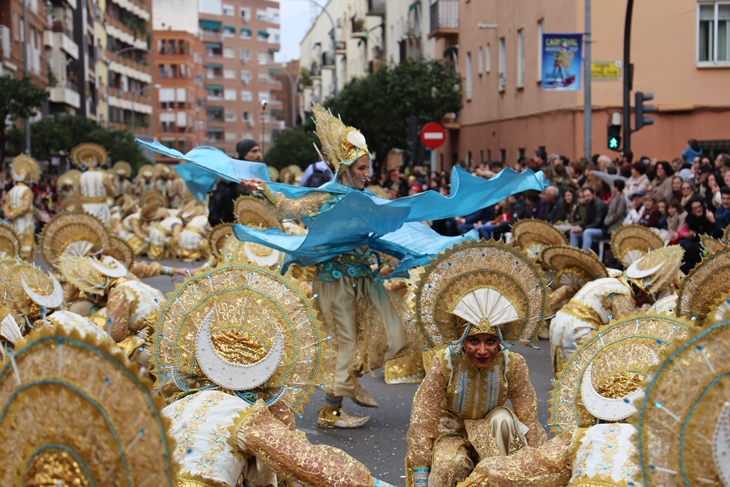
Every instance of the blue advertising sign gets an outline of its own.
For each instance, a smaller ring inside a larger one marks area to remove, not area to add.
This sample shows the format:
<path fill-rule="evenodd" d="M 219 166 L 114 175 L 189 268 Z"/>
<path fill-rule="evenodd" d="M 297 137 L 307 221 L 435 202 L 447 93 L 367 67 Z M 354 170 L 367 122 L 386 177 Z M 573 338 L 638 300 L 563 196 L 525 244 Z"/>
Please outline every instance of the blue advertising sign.
<path fill-rule="evenodd" d="M 576 91 L 581 89 L 581 78 L 583 57 L 582 53 L 583 45 L 583 34 L 552 34 L 544 33 L 542 40 L 542 91 Z"/>

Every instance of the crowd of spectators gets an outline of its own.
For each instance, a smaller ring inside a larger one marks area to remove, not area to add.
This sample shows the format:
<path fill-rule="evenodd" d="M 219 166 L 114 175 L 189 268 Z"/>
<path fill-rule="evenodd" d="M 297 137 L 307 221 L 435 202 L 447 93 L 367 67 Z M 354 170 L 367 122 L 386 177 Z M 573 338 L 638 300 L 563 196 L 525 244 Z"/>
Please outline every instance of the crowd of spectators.
<path fill-rule="evenodd" d="M 521 158 L 512 168 L 518 171 L 527 169 L 542 170 L 548 184 L 542 193 L 530 191 L 511 196 L 493 206 L 460 218 L 432 223 L 435 229 L 445 235 L 458 235 L 474 229 L 484 238 L 502 238 L 516 220 L 527 218 L 537 218 L 554 224 L 567 234 L 572 245 L 587 250 L 596 250 L 598 241 L 609 238 L 616 229 L 625 224 L 636 224 L 651 228 L 669 244 L 680 244 L 685 250 L 684 272 L 688 271 L 701 260 L 700 237 L 705 234 L 719 239 L 730 222 L 730 154 L 720 154 L 713 158 L 703 154 L 696 141 L 690 140 L 686 152 L 670 162 L 642 157 L 635 161 L 631 152 L 622 153 L 614 160 L 604 155 L 596 155 L 590 160 L 583 158 L 572 161 L 561 155 L 548 156 L 542 151 L 536 151 L 536 157 L 529 159 Z M 427 188 L 444 190 L 448 194 L 446 175 L 433 173 L 429 176 L 416 169 L 411 176 L 385 176 L 384 182 L 400 181 L 408 190 L 407 195 Z M 501 164 L 482 164 L 471 173 L 487 178 L 502 169 Z"/>

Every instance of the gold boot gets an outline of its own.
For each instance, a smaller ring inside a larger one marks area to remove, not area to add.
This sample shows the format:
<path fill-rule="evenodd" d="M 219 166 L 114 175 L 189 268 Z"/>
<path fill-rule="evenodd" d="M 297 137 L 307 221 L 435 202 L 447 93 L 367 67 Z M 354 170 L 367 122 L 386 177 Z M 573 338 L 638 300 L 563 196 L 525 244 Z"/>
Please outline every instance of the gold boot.
<path fill-rule="evenodd" d="M 367 390 L 363 387 L 358 385 L 355 395 L 351 398 L 354 403 L 362 407 L 368 407 L 377 408 L 378 404 Z"/>
<path fill-rule="evenodd" d="M 361 417 L 351 416 L 343 412 L 341 406 L 334 410 L 333 410 L 324 406 L 318 411 L 318 427 L 326 429 L 340 428 L 343 429 L 353 429 L 362 427 L 369 419 L 369 416 Z"/>

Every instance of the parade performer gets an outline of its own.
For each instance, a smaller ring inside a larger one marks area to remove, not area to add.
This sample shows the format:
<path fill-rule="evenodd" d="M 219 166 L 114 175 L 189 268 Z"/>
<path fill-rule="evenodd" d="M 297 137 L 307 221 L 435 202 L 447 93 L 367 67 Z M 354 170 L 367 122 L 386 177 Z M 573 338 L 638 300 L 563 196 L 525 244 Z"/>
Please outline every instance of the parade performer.
<path fill-rule="evenodd" d="M 511 350 L 516 342 L 531 343 L 544 319 L 548 288 L 539 268 L 523 253 L 498 241 L 459 244 L 436 258 L 425 268 L 415 291 L 416 318 L 429 348 L 427 373 L 414 398 L 407 440 L 406 471 L 406 486 L 452 487 L 467 477 L 480 459 L 510 455 L 527 445 L 535 447 L 546 442 L 546 433 L 538 421 L 536 392 L 531 384 L 525 358 Z M 504 406 L 509 399 L 514 411 Z"/>
<path fill-rule="evenodd" d="M 114 178 L 115 198 L 119 198 L 125 195 L 130 195 L 133 193 L 132 186 L 130 179 L 132 174 L 132 169 L 130 164 L 124 161 L 118 161 L 112 166 L 112 171 L 115 175 Z"/>
<path fill-rule="evenodd" d="M 137 183 L 136 194 L 141 195 L 147 192 L 155 189 L 155 181 L 156 171 L 154 166 L 147 164 L 139 168 L 137 176 Z"/>
<path fill-rule="evenodd" d="M 627 316 L 643 304 L 652 303 L 666 294 L 673 295 L 675 284 L 678 280 L 679 267 L 682 261 L 683 250 L 676 245 L 655 250 L 634 262 L 621 278 L 604 278 L 591 281 L 581 288 L 569 302 L 557 312 L 551 324 L 550 331 L 552 361 L 555 373 L 559 370 L 579 344 L 594 331 L 598 330 L 612 319 Z"/>
<path fill-rule="evenodd" d="M 173 456 L 181 465 L 179 480 L 184 485 L 219 487 L 242 485 L 260 487 L 288 485 L 292 482 L 313 487 L 389 487 L 386 483 L 372 477 L 366 467 L 339 449 L 310 443 L 302 432 L 296 430 L 294 414 L 301 414 L 303 405 L 319 380 L 322 354 L 327 345 L 311 302 L 287 278 L 256 266 L 230 265 L 185 280 L 162 309 L 153 335 L 156 385 L 170 403 L 163 412 L 171 421 L 170 432 L 178 444 Z"/>
<path fill-rule="evenodd" d="M 65 199 L 78 197 L 79 193 L 79 184 L 81 173 L 79 170 L 71 169 L 59 177 L 58 184 L 58 193 L 59 199 L 62 203 Z"/>
<path fill-rule="evenodd" d="M 168 191 L 168 184 L 170 180 L 171 174 L 171 168 L 166 164 L 157 163 L 155 166 L 157 177 L 155 181 L 154 188 L 167 198 L 169 196 Z"/>
<path fill-rule="evenodd" d="M 147 251 L 147 256 L 152 259 L 174 258 L 177 253 L 177 245 L 183 226 L 182 220 L 177 216 L 170 213 L 167 209 L 158 206 L 153 202 L 149 202 L 141 209 L 141 216 L 146 222 L 150 222 L 148 229 L 149 233 L 149 245 Z"/>
<path fill-rule="evenodd" d="M 429 257 L 464 239 L 443 237 L 418 222 L 464 214 L 497 202 L 513 192 L 543 188 L 542 177 L 529 171 L 520 174 L 508 169 L 489 181 L 470 176 L 458 168 L 452 172 L 452 194 L 447 197 L 433 191 L 393 201 L 385 201 L 364 190 L 370 175 L 370 155 L 363 135 L 355 128 L 346 126 L 323 107 L 315 105 L 313 109 L 318 134 L 336 179 L 319 188 L 303 188 L 269 182 L 269 170 L 264 164 L 232 160 L 220 151 L 210 148 L 198 148 L 185 155 L 158 144 L 138 143 L 153 150 L 191 163 L 212 176 L 196 173 L 196 183 L 201 189 L 206 178 L 211 187 L 218 177 L 233 182 L 241 182 L 247 189 L 263 198 L 273 215 L 283 219 L 303 219 L 310 227 L 306 237 L 287 235 L 275 230 L 262 231 L 239 225 L 234 226 L 235 235 L 240 239 L 273 248 L 287 254 L 281 272 L 285 273 L 291 264 L 319 266 L 313 288 L 318 308 L 328 334 L 333 336 L 332 353 L 325 360 L 324 388 L 328 395 L 327 401 L 320 411 L 318 424 L 322 427 L 360 427 L 367 419 L 343 415 L 341 397 L 349 397 L 358 404 L 373 407 L 378 405 L 368 391 L 359 384 L 358 377 L 377 368 L 406 346 L 406 335 L 397 313 L 389 301 L 383 286 L 373 279 L 380 270 L 371 268 L 372 252 L 381 252 L 399 259 L 399 265 L 389 277 L 402 277 L 407 269 L 427 263 Z"/>
<path fill-rule="evenodd" d="M 116 230 L 117 235 L 128 244 L 136 256 L 139 256 L 146 253 L 148 247 L 149 233 L 143 228 L 141 216 L 141 210 L 136 206 L 136 202 L 128 202 L 122 207 L 121 212 L 122 221 Z"/>
<path fill-rule="evenodd" d="M 167 195 L 169 199 L 171 208 L 178 208 L 183 204 L 185 200 L 191 197 L 190 193 L 183 178 L 180 177 L 174 167 L 169 167 L 171 174 L 171 178 L 167 183 Z"/>
<path fill-rule="evenodd" d="M 180 233 L 177 243 L 177 249 L 178 257 L 183 259 L 186 262 L 191 262 L 202 258 L 206 258 L 210 252 L 207 237 L 210 227 L 207 214 L 204 206 L 195 200 L 192 200 L 182 207 L 179 214 L 182 219 L 186 222 L 184 227 Z"/>
<path fill-rule="evenodd" d="M 21 240 L 21 258 L 28 261 L 32 261 L 34 257 L 35 241 L 35 227 L 33 205 L 33 193 L 28 184 L 37 183 L 40 178 L 40 168 L 35 160 L 27 155 L 18 155 L 11 163 L 11 175 L 15 184 L 12 189 L 8 192 L 3 209 L 6 220 L 10 222 Z"/>
<path fill-rule="evenodd" d="M 86 169 L 80 176 L 79 188 L 83 210 L 99 218 L 107 227 L 110 222 L 110 209 L 107 198 L 114 196 L 115 192 L 113 181 L 100 167 L 107 163 L 108 155 L 105 149 L 101 145 L 90 143 L 78 144 L 71 150 L 70 159 L 77 167 Z"/>

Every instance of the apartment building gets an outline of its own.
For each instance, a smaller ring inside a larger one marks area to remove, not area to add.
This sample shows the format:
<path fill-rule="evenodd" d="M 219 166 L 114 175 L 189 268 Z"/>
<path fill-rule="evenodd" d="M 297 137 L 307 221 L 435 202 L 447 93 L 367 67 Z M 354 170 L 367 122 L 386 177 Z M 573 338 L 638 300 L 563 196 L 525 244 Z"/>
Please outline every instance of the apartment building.
<path fill-rule="evenodd" d="M 43 43 L 45 50 L 44 54 L 49 72 L 49 113 L 77 113 L 81 107 L 82 98 L 79 89 L 79 75 L 76 64 L 82 54 L 77 43 L 74 30 L 76 13 L 79 7 L 78 2 L 65 0 L 52 0 L 47 7 L 50 29 L 43 32 Z"/>
<path fill-rule="evenodd" d="M 435 58 L 435 40 L 429 36 L 429 4 L 420 0 L 390 0 L 381 2 L 386 4 L 385 20 L 386 24 L 386 57 L 388 62 L 398 64 L 407 59 L 417 59 L 422 58 L 431 59 Z"/>
<path fill-rule="evenodd" d="M 95 67 L 99 96 L 97 105 L 100 123 L 117 129 L 131 131 L 138 136 L 148 137 L 151 133 L 150 124 L 153 111 L 152 57 L 148 47 L 152 41 L 152 27 L 151 20 L 152 2 L 147 0 L 97 0 L 98 17 L 101 21 L 95 30 L 96 40 L 100 54 Z"/>
<path fill-rule="evenodd" d="M 300 65 L 299 60 L 292 60 L 281 66 L 279 73 L 275 78 L 282 83 L 283 89 L 275 94 L 276 98 L 282 102 L 282 108 L 281 113 L 276 118 L 284 122 L 285 127 L 293 127 L 302 123 L 302 115 L 299 111 L 300 105 L 299 97 L 300 75 Z"/>
<path fill-rule="evenodd" d="M 0 64 L 0 75 L 10 75 L 17 78 L 22 78 L 24 74 L 24 62 L 23 47 L 27 46 L 28 73 L 32 81 L 39 86 L 47 86 L 49 79 L 49 72 L 43 59 L 43 39 L 44 33 L 49 27 L 45 6 L 41 0 L 26 0 L 28 19 L 27 26 L 28 30 L 27 43 L 23 29 L 23 5 L 21 0 L 7 0 L 0 3 L 0 38 L 2 45 L 2 60 Z"/>
<path fill-rule="evenodd" d="M 282 89 L 282 83 L 276 79 L 280 69 L 274 62 L 274 54 L 280 49 L 279 2 L 265 0 L 208 0 L 199 3 L 199 26 L 205 50 L 204 62 L 207 111 L 206 144 L 219 148 L 234 156 L 236 143 L 245 138 L 255 139 L 266 148 L 272 143 L 272 131 L 283 129 L 283 122 L 273 119 L 283 108 L 282 102 L 274 98 L 273 93 Z"/>
<path fill-rule="evenodd" d="M 485 2 L 461 0 L 439 0 L 431 3 L 429 36 L 436 40 L 436 53 L 457 61 L 458 70 L 463 77 L 463 108 L 456 118 L 447 118 L 448 141 L 439 152 L 439 162 L 447 166 L 456 161 L 502 160 L 510 164 L 523 155 L 530 158 L 541 145 L 549 152 L 576 157 L 583 155 L 583 91 L 542 92 L 540 44 L 542 33 L 580 33 L 585 31 L 584 2 L 579 0 L 535 0 L 527 3 L 504 0 Z M 730 25 L 730 3 L 723 1 L 663 0 L 659 2 L 636 2 L 633 11 L 632 62 L 634 66 L 633 90 L 654 93 L 655 124 L 636 132 L 631 139 L 634 153 L 668 160 L 680 154 L 689 138 L 697 138 L 709 153 L 730 149 L 730 142 L 726 127 L 730 126 L 730 39 L 726 34 Z M 597 61 L 621 62 L 623 55 L 623 35 L 625 4 L 600 0 L 592 2 L 592 58 Z M 592 153 L 617 154 L 607 149 L 607 127 L 611 114 L 622 109 L 622 80 L 592 80 Z"/>
<path fill-rule="evenodd" d="M 308 111 L 311 103 L 320 103 L 343 88 L 346 83 L 355 78 L 366 76 L 373 73 L 386 62 L 385 51 L 384 34 L 386 6 L 386 0 L 329 0 L 300 44 L 300 59 L 304 88 L 301 99 L 301 111 Z M 336 45 L 333 45 L 332 32 L 336 32 Z"/>

